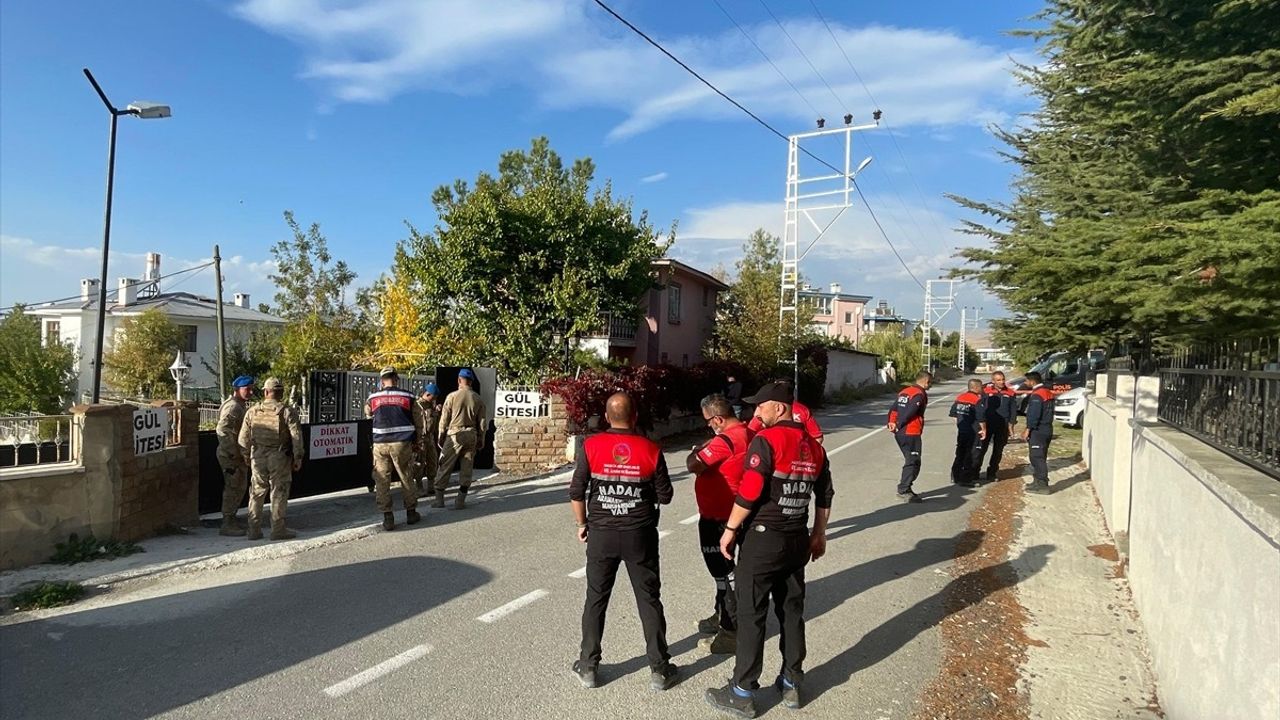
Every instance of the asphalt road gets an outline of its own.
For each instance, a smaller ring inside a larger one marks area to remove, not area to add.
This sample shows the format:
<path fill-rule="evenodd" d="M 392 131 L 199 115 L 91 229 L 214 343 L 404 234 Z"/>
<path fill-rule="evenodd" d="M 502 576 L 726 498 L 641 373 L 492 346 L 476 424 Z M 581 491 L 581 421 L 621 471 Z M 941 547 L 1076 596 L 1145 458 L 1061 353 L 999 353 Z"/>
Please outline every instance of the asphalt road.
<path fill-rule="evenodd" d="M 56 616 L 0 626 L 0 718 L 33 718 L 581 718 L 717 717 L 703 702 L 703 689 L 726 682 L 733 659 L 707 655 L 696 646 L 696 620 L 711 613 L 713 589 L 697 547 L 691 477 L 679 472 L 676 501 L 662 511 L 662 569 L 669 644 L 685 679 L 668 693 L 651 692 L 631 587 L 620 572 L 606 632 L 600 689 L 584 690 L 568 670 L 578 648 L 584 549 L 576 540 L 563 481 L 501 486 L 478 493 L 466 511 L 430 510 L 419 525 L 282 559 L 124 586 Z M 881 423 L 888 399 L 820 414 L 837 484 L 827 556 L 808 568 L 806 718 L 911 718 L 919 689 L 937 670 L 945 572 L 974 502 L 974 491 L 952 487 L 947 477 L 955 437 L 945 409 L 958 384 L 935 389 L 925 440 L 924 471 L 917 486 L 926 503 L 902 505 L 893 494 L 902 456 Z M 786 715 L 774 691 L 763 690 L 757 703 L 768 716 Z M 772 639 L 766 650 L 764 683 L 774 678 L 780 661 Z M 672 470 L 682 469 L 684 452 L 667 457 Z"/>

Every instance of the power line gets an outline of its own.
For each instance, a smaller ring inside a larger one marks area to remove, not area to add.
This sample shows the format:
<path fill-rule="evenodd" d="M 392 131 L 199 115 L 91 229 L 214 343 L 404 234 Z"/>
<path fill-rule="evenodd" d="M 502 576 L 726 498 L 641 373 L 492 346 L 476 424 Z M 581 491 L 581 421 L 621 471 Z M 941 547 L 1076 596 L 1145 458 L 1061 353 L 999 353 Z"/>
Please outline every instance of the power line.
<path fill-rule="evenodd" d="M 718 0 L 711 0 L 751 44 L 776 72 L 791 88 L 816 117 L 822 115 L 797 87 L 781 70 L 738 22 L 729 13 Z"/>
<path fill-rule="evenodd" d="M 933 218 L 933 212 L 927 199 L 913 173 L 894 132 L 886 122 L 885 127 L 909 177 L 927 212 L 929 221 L 932 225 L 940 243 L 944 240 L 941 229 Z M 879 105 L 869 87 L 858 72 L 851 59 L 814 0 L 809 0 L 810 5 L 830 35 L 853 74 L 873 104 L 878 108 Z"/>
<path fill-rule="evenodd" d="M 847 113 L 849 112 L 848 108 L 843 103 L 830 84 L 786 29 L 778 18 L 772 11 L 764 0 L 759 0 L 760 4 L 774 21 L 775 23 L 826 87 L 839 106 Z"/>
<path fill-rule="evenodd" d="M 594 2 L 633 32 L 650 44 L 725 100 L 743 112 L 777 137 L 789 143 L 791 139 L 780 131 L 725 93 L 637 27 L 623 17 L 601 0 L 594 0 Z M 857 191 L 859 196 L 883 238 L 907 273 L 916 284 L 923 288 L 924 286 L 907 265 L 888 236 L 854 178 L 849 175 L 849 181 Z M 845 176 L 844 171 L 814 154 L 806 148 L 798 147 L 801 152 L 835 172 Z"/>
<path fill-rule="evenodd" d="M 214 262 L 210 262 L 188 268 L 151 279 L 136 280 L 124 286 L 130 288 L 154 283 L 158 281 L 201 270 L 212 266 Z M 83 295 L 78 294 L 51 300 L 28 303 L 18 303 L 4 308 L 0 308 L 0 312 L 8 312 L 20 305 L 26 308 L 35 308 L 46 305 L 80 299 Z M 118 289 L 108 293 L 118 295 Z"/>

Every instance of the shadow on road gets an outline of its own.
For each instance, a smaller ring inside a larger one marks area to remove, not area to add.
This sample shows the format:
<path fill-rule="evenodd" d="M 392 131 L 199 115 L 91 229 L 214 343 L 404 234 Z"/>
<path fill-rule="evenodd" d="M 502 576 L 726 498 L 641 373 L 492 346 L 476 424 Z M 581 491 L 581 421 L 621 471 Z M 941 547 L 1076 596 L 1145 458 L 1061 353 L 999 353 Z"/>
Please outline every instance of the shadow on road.
<path fill-rule="evenodd" d="M 900 502 L 882 507 L 866 514 L 829 523 L 827 537 L 829 542 L 857 532 L 908 519 L 923 514 L 948 512 L 959 508 L 974 491 L 960 486 L 951 486 L 920 493 L 921 498 L 926 502 L 909 504 Z"/>
<path fill-rule="evenodd" d="M 828 690 L 846 683 L 859 671 L 873 666 L 891 656 L 921 633 L 940 624 L 947 616 L 983 601 L 988 596 L 1018 583 L 1018 573 L 1013 570 L 1015 563 L 1022 574 L 1030 575 L 1043 569 L 1055 545 L 1038 545 L 1028 548 L 1019 558 L 965 574 L 952 580 L 936 594 L 921 600 L 866 634 L 853 646 L 806 674 L 805 686 L 815 699 Z"/>
<path fill-rule="evenodd" d="M 432 557 L 396 557 L 192 591 L 0 627 L 0 703 L 6 717 L 39 718 L 91 717 L 101 719 L 150 717 L 291 667 L 374 634 L 487 584 L 492 575 L 477 566 Z M 315 691 L 346 678 L 345 670 L 314 675 Z M 421 641 L 415 637 L 405 637 L 400 652 Z M 406 582 L 418 585 L 413 592 L 404 592 Z M 449 582 L 430 581 L 447 577 Z"/>

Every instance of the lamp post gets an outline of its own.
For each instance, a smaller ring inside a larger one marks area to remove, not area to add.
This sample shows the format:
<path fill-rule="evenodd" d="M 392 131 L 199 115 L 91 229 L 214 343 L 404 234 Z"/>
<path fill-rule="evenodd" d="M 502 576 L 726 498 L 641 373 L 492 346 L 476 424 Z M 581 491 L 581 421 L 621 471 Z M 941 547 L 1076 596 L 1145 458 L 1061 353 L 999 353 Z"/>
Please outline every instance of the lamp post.
<path fill-rule="evenodd" d="M 93 365 L 93 384 L 92 401 L 95 405 L 100 399 L 102 359 L 105 327 L 105 310 L 107 286 L 109 241 L 111 224 L 116 136 L 118 118 L 122 115 L 131 115 L 143 119 L 157 119 L 171 117 L 170 106 L 147 102 L 135 102 L 123 109 L 118 109 L 113 105 L 89 70 L 84 67 L 83 72 L 105 105 L 111 115 L 107 184 L 105 209 L 104 232 L 98 302 L 97 325 Z"/>
<path fill-rule="evenodd" d="M 185 361 L 183 352 L 179 350 L 172 365 L 168 368 L 176 384 L 176 400 L 182 401 L 182 389 L 184 381 L 188 379 L 190 374 L 191 366 Z"/>

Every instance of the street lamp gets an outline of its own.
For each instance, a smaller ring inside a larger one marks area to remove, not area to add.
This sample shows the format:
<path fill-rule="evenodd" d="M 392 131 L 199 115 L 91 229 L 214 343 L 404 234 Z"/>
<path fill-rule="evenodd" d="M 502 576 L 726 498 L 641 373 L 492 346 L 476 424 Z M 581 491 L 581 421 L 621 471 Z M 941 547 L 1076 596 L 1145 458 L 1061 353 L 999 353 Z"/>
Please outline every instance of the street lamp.
<path fill-rule="evenodd" d="M 150 102 L 135 102 L 123 109 L 118 109 L 113 105 L 89 70 L 84 67 L 83 72 L 107 108 L 111 116 L 107 185 L 101 272 L 100 276 L 97 321 L 97 334 L 95 344 L 93 367 L 93 387 L 92 400 L 95 405 L 100 399 L 102 359 L 105 327 L 105 310 L 108 275 L 108 258 L 111 223 L 117 119 L 122 115 L 130 115 L 143 119 L 156 119 L 170 117 L 171 113 L 169 106 Z"/>
<path fill-rule="evenodd" d="M 173 363 L 168 369 L 176 384 L 176 399 L 180 401 L 182 398 L 182 387 L 184 382 L 189 378 L 191 367 L 185 360 L 183 351 L 179 350 Z"/>

